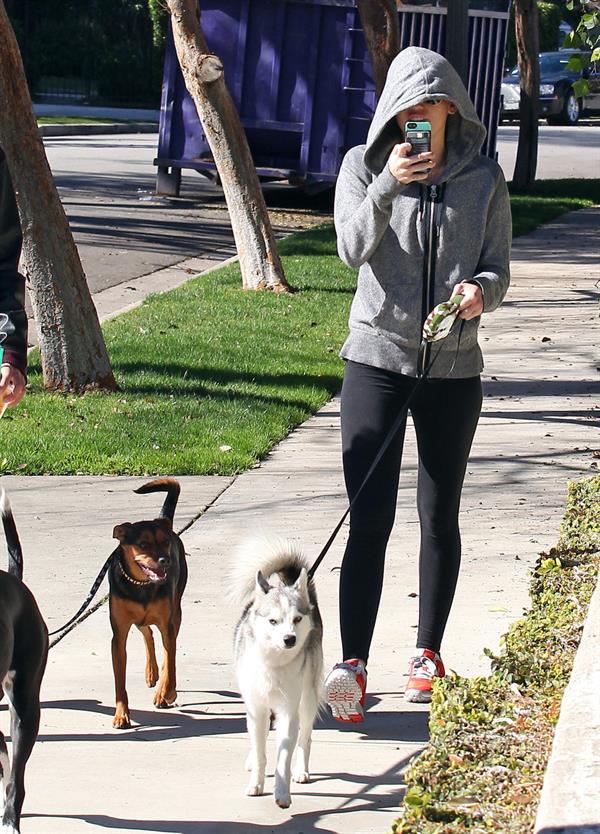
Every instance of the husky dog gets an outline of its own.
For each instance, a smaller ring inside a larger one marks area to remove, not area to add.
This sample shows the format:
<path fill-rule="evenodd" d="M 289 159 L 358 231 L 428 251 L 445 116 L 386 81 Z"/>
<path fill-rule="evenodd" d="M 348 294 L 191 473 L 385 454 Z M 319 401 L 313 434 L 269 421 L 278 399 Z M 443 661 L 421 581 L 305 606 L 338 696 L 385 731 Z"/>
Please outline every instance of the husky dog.
<path fill-rule="evenodd" d="M 251 541 L 239 551 L 232 575 L 234 595 L 245 607 L 235 630 L 234 659 L 241 694 L 246 706 L 251 748 L 246 764 L 251 773 L 246 793 L 251 796 L 263 795 L 266 761 L 266 743 L 272 714 L 275 718 L 277 749 L 274 798 L 280 808 L 290 807 L 290 775 L 297 783 L 309 782 L 309 760 L 312 728 L 321 703 L 323 662 L 322 647 L 322 624 L 313 583 L 308 577 L 306 559 L 292 544 L 283 540 L 262 539 Z M 291 760 L 296 748 L 293 772 Z"/>

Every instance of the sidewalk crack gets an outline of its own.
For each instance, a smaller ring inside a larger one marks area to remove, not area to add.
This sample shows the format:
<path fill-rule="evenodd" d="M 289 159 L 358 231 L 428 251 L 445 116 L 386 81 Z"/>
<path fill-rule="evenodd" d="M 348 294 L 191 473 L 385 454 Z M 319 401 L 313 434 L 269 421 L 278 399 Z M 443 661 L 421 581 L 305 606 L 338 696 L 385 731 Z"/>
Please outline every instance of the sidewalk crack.
<path fill-rule="evenodd" d="M 211 509 L 218 500 L 235 482 L 238 476 L 234 476 L 218 493 L 210 502 L 200 509 L 196 515 L 186 524 L 181 529 L 177 531 L 177 534 L 181 536 L 185 532 L 191 528 L 195 522 L 199 520 L 205 514 Z"/>

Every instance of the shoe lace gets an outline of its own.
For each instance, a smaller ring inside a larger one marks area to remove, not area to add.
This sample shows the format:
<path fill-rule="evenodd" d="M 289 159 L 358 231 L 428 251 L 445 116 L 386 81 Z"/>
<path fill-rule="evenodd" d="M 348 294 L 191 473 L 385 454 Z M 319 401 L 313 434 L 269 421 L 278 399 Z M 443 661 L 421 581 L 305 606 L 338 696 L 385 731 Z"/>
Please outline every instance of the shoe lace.
<path fill-rule="evenodd" d="M 436 666 L 434 661 L 427 657 L 423 656 L 419 656 L 412 659 L 411 664 L 410 677 L 425 678 L 431 678 L 435 676 L 436 672 Z"/>
<path fill-rule="evenodd" d="M 336 665 L 335 669 L 342 669 L 349 672 L 353 673 L 356 678 L 360 675 L 366 678 L 366 670 L 361 663 L 355 665 L 347 662 L 343 662 Z"/>

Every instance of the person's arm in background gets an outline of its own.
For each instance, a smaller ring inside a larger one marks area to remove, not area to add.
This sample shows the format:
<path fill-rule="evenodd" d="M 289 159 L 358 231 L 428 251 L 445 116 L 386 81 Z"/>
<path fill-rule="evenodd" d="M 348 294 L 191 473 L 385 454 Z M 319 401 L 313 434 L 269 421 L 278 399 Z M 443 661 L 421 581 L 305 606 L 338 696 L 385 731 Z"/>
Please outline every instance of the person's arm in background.
<path fill-rule="evenodd" d="M 27 363 L 27 316 L 24 308 L 25 290 L 25 280 L 18 270 L 22 241 L 21 227 L 13 189 L 4 153 L 0 148 L 0 402 L 6 405 L 16 405 L 22 398 L 25 392 Z"/>

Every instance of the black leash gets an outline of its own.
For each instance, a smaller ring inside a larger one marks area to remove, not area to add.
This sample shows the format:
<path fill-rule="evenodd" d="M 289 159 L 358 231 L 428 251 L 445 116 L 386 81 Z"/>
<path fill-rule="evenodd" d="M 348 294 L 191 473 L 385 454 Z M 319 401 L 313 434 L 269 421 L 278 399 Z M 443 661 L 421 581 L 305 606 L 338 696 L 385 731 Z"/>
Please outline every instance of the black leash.
<path fill-rule="evenodd" d="M 81 621 L 77 618 L 85 619 L 106 601 L 106 597 L 96 605 L 92 611 L 88 612 L 85 617 L 80 617 L 92 601 L 106 574 L 110 566 L 112 561 L 118 553 L 120 547 L 117 547 L 108 558 L 101 569 L 80 609 L 61 627 L 49 633 L 49 637 L 64 632 L 60 637 L 50 643 L 50 648 L 56 644 Z"/>
<path fill-rule="evenodd" d="M 406 418 L 412 401 L 416 393 L 427 378 L 441 350 L 441 345 L 416 383 L 390 429 L 361 484 L 321 551 L 308 571 L 308 578 L 311 580 L 329 550 L 348 515 L 389 446 L 401 425 Z M 461 321 L 455 358 L 450 369 L 446 375 L 450 374 L 454 367 L 460 344 L 464 324 L 464 320 Z M 428 342 L 424 338 L 419 353 L 419 362 Z"/>
<path fill-rule="evenodd" d="M 53 647 L 58 643 L 80 624 L 97 610 L 105 604 L 109 597 L 109 594 L 105 594 L 97 603 L 84 614 L 73 622 L 69 627 L 63 627 L 65 630 L 60 635 L 50 642 L 48 647 L 49 649 Z M 58 632 L 52 632 L 53 635 Z"/>

